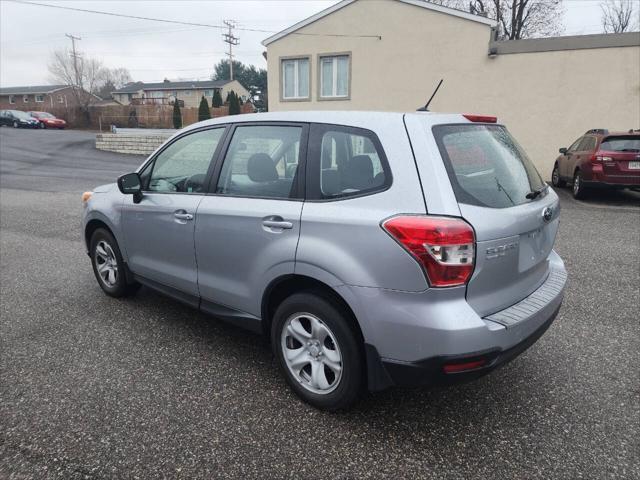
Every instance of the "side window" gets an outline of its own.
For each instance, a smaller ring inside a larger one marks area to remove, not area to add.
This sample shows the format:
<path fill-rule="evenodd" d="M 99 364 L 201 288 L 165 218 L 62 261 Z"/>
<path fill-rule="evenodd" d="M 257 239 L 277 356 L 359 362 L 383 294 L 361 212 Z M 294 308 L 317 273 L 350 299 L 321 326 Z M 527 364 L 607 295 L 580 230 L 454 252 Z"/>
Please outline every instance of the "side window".
<path fill-rule="evenodd" d="M 581 137 L 575 141 L 568 149 L 568 151 L 572 152 L 577 151 L 580 144 L 584 138 L 585 137 Z"/>
<path fill-rule="evenodd" d="M 596 141 L 595 137 L 587 136 L 585 136 L 582 141 L 578 147 L 579 151 L 591 151 L 595 149 Z"/>
<path fill-rule="evenodd" d="M 147 190 L 154 192 L 196 193 L 205 191 L 206 176 L 215 151 L 224 132 L 224 128 L 219 128 L 192 133 L 180 138 L 175 141 L 161 152 L 154 161 L 149 177 Z M 144 183 L 148 168 L 140 172 Z"/>
<path fill-rule="evenodd" d="M 319 183 L 320 197 L 325 199 L 349 196 L 372 192 L 382 189 L 389 184 L 391 177 L 384 153 L 374 133 L 364 130 L 344 127 L 320 126 L 320 139 L 319 157 L 313 177 L 319 172 Z"/>
<path fill-rule="evenodd" d="M 302 126 L 239 126 L 235 130 L 223 163 L 215 193 L 236 196 L 278 198 L 292 198 L 295 187 L 298 168 L 298 161 L 303 130 Z"/>

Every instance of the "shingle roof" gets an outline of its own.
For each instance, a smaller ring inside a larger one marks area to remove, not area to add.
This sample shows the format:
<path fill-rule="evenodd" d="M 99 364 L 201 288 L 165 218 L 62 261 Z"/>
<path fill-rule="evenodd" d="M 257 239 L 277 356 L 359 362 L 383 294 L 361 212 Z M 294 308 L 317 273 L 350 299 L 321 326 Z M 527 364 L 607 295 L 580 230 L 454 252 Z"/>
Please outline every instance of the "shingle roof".
<path fill-rule="evenodd" d="M 134 93 L 143 90 L 168 90 L 203 89 L 220 88 L 230 82 L 230 80 L 212 80 L 210 81 L 191 81 L 169 82 L 146 83 L 142 82 L 134 82 L 129 84 L 111 93 Z"/>
<path fill-rule="evenodd" d="M 50 93 L 57 90 L 63 89 L 69 87 L 66 85 L 45 85 L 43 86 L 28 86 L 6 87 L 0 88 L 0 95 L 17 95 L 24 94 L 22 95 L 33 94 L 45 94 Z"/>

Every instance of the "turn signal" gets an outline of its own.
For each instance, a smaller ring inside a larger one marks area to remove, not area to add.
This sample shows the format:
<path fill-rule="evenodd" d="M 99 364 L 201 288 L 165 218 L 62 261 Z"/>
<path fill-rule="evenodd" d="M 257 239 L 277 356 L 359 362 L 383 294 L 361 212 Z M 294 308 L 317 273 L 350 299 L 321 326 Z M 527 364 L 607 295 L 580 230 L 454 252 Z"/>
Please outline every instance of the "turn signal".
<path fill-rule="evenodd" d="M 400 245 L 416 259 L 423 269 L 431 287 L 450 287 L 464 285 L 469 281 L 474 270 L 475 250 L 475 236 L 472 227 L 462 219 L 445 217 L 415 216 L 398 216 L 385 221 L 382 226 Z"/>
<path fill-rule="evenodd" d="M 82 193 L 82 201 L 83 205 L 86 205 L 88 201 L 89 201 L 93 194 L 93 192 L 89 191 Z"/>

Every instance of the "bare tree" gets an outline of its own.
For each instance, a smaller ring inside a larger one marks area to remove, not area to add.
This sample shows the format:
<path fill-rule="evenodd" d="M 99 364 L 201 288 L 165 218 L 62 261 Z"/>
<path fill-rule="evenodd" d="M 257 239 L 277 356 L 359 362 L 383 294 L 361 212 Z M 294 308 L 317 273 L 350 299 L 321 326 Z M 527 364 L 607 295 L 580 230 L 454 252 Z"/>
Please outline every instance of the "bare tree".
<path fill-rule="evenodd" d="M 128 69 L 120 67 L 121 68 L 102 68 L 98 84 L 97 95 L 103 99 L 112 98 L 111 93 L 116 90 L 131 82 L 132 78 Z"/>
<path fill-rule="evenodd" d="M 544 37 L 557 35 L 562 32 L 562 0 L 432 0 L 432 3 L 460 9 L 465 9 L 472 13 L 489 17 L 497 20 L 500 28 L 499 38 L 513 40 L 536 37 Z"/>
<path fill-rule="evenodd" d="M 633 0 L 608 0 L 600 4 L 602 12 L 602 24 L 605 33 L 621 33 L 632 30 L 638 27 L 638 15 L 635 11 Z"/>
<path fill-rule="evenodd" d="M 102 64 L 99 60 L 78 56 L 74 58 L 69 50 L 57 50 L 52 53 L 52 57 L 48 67 L 50 73 L 54 80 L 66 85 L 73 86 L 72 90 L 75 101 L 87 118 L 89 114 L 89 107 L 98 99 L 95 95 L 100 85 L 103 74 L 103 69 Z"/>

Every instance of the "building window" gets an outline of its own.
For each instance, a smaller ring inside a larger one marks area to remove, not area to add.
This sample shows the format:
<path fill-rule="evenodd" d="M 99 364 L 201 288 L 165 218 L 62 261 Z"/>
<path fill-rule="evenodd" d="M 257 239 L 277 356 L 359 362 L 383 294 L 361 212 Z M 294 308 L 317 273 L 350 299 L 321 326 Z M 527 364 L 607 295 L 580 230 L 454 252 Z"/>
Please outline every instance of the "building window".
<path fill-rule="evenodd" d="M 64 103 L 64 99 L 63 95 L 58 95 L 57 98 L 58 103 Z"/>
<path fill-rule="evenodd" d="M 29 103 L 29 97 L 28 95 L 24 95 L 23 98 L 23 103 Z"/>
<path fill-rule="evenodd" d="M 310 77 L 309 72 L 309 58 L 300 58 L 298 59 L 287 59 L 282 61 L 282 74 L 283 84 L 282 96 L 284 100 L 309 99 L 309 81 Z"/>
<path fill-rule="evenodd" d="M 350 59 L 349 55 L 337 55 L 335 56 L 326 56 L 320 57 L 319 76 L 320 74 L 320 98 L 349 98 L 349 63 Z"/>
<path fill-rule="evenodd" d="M 35 98 L 35 102 L 38 103 L 43 103 L 44 101 L 44 95 L 36 95 Z"/>
<path fill-rule="evenodd" d="M 14 95 L 10 95 L 9 98 L 9 103 L 11 104 L 15 104 L 16 102 L 15 97 Z"/>
<path fill-rule="evenodd" d="M 212 97 L 213 95 L 213 90 L 205 90 L 205 94 L 204 92 L 205 97 Z"/>
<path fill-rule="evenodd" d="M 184 90 L 183 93 L 184 96 L 190 96 L 192 93 L 192 91 L 190 90 Z"/>

